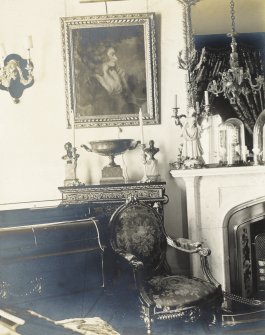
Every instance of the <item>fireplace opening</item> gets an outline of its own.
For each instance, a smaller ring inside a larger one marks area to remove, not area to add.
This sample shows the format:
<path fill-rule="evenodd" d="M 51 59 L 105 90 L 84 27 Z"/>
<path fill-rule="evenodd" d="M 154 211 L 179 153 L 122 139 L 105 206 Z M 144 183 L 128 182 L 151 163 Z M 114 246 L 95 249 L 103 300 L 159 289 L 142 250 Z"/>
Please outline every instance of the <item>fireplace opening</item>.
<path fill-rule="evenodd" d="M 255 236 L 254 240 L 255 258 L 256 270 L 255 277 L 257 294 L 260 299 L 263 300 L 265 299 L 265 233 L 263 232 Z"/>
<path fill-rule="evenodd" d="M 253 208 L 247 207 L 242 210 L 240 214 L 241 219 L 248 219 L 240 221 L 234 219 L 230 220 L 230 224 L 228 228 L 229 257 L 230 273 L 230 282 L 231 292 L 246 298 L 252 298 L 261 300 L 265 300 L 265 211 L 264 216 L 260 216 L 250 219 L 249 216 L 253 212 Z"/>

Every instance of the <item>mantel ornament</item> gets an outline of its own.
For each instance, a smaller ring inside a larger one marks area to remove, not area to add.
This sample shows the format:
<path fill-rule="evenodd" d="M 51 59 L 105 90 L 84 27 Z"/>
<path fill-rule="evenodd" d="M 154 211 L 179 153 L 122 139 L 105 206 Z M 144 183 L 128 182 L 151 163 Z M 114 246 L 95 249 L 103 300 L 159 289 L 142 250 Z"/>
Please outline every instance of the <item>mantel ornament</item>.
<path fill-rule="evenodd" d="M 71 142 L 67 142 L 64 146 L 66 153 L 62 158 L 65 162 L 65 177 L 64 186 L 76 186 L 80 185 L 80 183 L 76 176 L 77 161 L 80 155 L 78 154 L 77 153 L 77 149 L 73 146 Z"/>
<path fill-rule="evenodd" d="M 143 146 L 143 153 L 144 175 L 141 181 L 139 182 L 146 182 L 144 183 L 152 182 L 156 182 L 160 181 L 161 177 L 160 177 L 158 165 L 158 161 L 155 157 L 156 154 L 160 151 L 159 148 L 155 147 L 154 142 L 154 140 L 150 140 L 149 143 L 149 148 L 144 145 Z"/>
<path fill-rule="evenodd" d="M 18 103 L 25 89 L 31 87 L 34 83 L 34 78 L 32 74 L 33 70 L 33 64 L 30 57 L 30 50 L 33 46 L 32 40 L 31 36 L 28 36 L 25 43 L 28 54 L 27 60 L 23 58 L 17 54 L 12 54 L 6 55 L 5 47 L 3 43 L 0 44 L 0 89 L 9 92 L 15 103 Z"/>
<path fill-rule="evenodd" d="M 122 154 L 129 150 L 135 149 L 139 142 L 135 140 L 131 139 L 112 139 L 108 140 L 89 141 L 90 147 L 84 144 L 80 146 L 86 150 L 86 151 L 96 153 L 100 155 L 109 157 L 109 164 L 102 169 L 102 177 L 99 184 L 118 183 L 124 183 L 125 181 L 123 175 L 123 171 L 120 165 L 116 164 L 115 160 L 115 156 Z"/>

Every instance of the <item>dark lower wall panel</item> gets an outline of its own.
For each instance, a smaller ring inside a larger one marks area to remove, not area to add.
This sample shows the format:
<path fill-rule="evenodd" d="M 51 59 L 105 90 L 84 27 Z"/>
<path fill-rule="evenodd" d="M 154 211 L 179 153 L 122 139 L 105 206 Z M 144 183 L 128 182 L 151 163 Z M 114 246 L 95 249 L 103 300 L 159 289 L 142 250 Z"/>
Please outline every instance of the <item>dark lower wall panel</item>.
<path fill-rule="evenodd" d="M 101 253 L 97 251 L 86 253 L 80 253 L 62 256 L 56 256 L 45 258 L 39 258 L 7 263 L 0 269 L 0 300 L 2 304 L 18 304 L 38 299 L 75 293 L 77 292 L 91 290 L 102 286 L 101 257 Z"/>
<path fill-rule="evenodd" d="M 0 213 L 0 220 L 4 218 L 8 221 L 1 222 L 0 229 L 0 303 L 5 305 L 22 303 L 26 301 L 90 290 L 101 287 L 103 283 L 103 276 L 102 261 L 105 245 L 101 240 L 102 222 L 89 217 L 83 206 L 81 213 L 79 206 L 73 206 L 69 212 L 70 207 L 34 210 L 23 210 L 21 221 L 17 220 L 22 210 Z M 62 217 L 58 214 L 63 212 Z M 63 221 L 66 217 L 68 221 Z M 78 216 L 75 212 L 76 207 Z"/>

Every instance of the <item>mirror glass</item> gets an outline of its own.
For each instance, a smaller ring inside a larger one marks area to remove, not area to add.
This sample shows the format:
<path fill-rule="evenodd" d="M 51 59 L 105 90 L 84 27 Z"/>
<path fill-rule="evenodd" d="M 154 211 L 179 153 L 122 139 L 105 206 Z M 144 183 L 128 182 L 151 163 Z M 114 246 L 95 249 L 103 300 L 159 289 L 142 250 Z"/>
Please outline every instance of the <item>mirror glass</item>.
<path fill-rule="evenodd" d="M 195 49 L 200 50 L 205 47 L 207 60 L 205 64 L 207 67 L 206 76 L 201 80 L 199 90 L 203 91 L 207 88 L 210 81 L 214 80 L 218 73 L 228 69 L 231 51 L 231 38 L 226 35 L 232 31 L 231 23 L 230 4 L 230 0 L 201 0 L 192 7 L 192 27 L 194 35 Z M 250 71 L 254 83 L 257 76 L 262 75 L 264 78 L 265 60 L 265 22 L 264 18 L 265 6 L 265 0 L 255 0 L 251 1 L 243 0 L 234 0 L 235 20 L 235 29 L 238 34 L 236 37 L 239 66 Z M 264 90 L 255 94 L 244 94 L 236 104 L 232 104 L 222 93 L 217 96 L 212 94 L 210 99 L 211 105 L 211 113 L 215 115 L 220 115 L 223 122 L 231 118 L 238 118 L 243 122 L 245 129 L 245 138 L 247 149 L 252 151 L 253 147 L 253 131 L 256 120 L 264 108 Z"/>

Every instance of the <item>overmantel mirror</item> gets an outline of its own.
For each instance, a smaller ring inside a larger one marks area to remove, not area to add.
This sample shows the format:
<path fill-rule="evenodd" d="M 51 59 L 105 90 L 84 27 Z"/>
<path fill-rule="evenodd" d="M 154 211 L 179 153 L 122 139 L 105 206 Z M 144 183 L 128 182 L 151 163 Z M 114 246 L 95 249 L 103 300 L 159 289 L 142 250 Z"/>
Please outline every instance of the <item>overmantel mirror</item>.
<path fill-rule="evenodd" d="M 229 119 L 236 118 L 242 122 L 244 126 L 245 146 L 242 150 L 245 163 L 253 162 L 253 133 L 255 124 L 265 105 L 264 79 L 265 67 L 265 31 L 264 16 L 265 4 L 263 0 L 256 0 L 249 2 L 241 0 L 177 0 L 184 6 L 184 17 L 186 41 L 189 34 L 197 56 L 197 72 L 191 84 L 196 87 L 195 98 L 197 106 L 202 106 L 204 102 L 204 92 L 207 91 L 209 95 L 209 111 L 210 116 L 207 120 L 207 125 L 201 136 L 202 146 L 209 141 L 209 135 L 213 136 L 210 140 L 216 144 L 215 149 L 210 145 L 212 152 L 209 152 L 209 145 L 205 144 L 207 156 L 203 156 L 205 163 L 220 164 L 220 142 L 223 138 L 216 139 L 216 133 L 226 128 L 221 125 Z M 188 94 L 193 94 L 194 100 L 194 90 L 188 90 Z M 209 123 L 213 129 L 209 130 Z M 235 127 L 234 134 L 238 133 Z M 194 52 L 188 48 L 188 52 Z"/>

